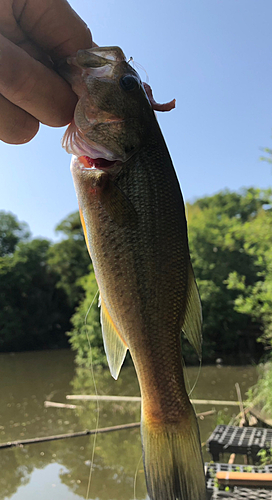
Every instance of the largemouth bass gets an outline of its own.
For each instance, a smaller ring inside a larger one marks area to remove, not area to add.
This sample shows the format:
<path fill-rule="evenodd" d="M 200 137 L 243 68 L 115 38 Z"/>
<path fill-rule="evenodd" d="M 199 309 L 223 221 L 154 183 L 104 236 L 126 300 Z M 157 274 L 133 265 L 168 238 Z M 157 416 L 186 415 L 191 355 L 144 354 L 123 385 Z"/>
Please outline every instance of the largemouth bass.
<path fill-rule="evenodd" d="M 71 169 L 77 196 L 82 224 L 100 292 L 102 332 L 106 354 L 112 376 L 117 379 L 128 348 L 134 363 L 140 385 L 142 400 L 141 431 L 145 474 L 148 493 L 152 500 L 202 500 L 206 498 L 205 482 L 197 421 L 185 388 L 182 364 L 181 333 L 182 330 L 201 357 L 201 306 L 189 255 L 184 205 L 180 189 L 170 157 L 152 107 L 139 76 L 126 60 L 122 50 L 117 47 L 97 47 L 92 49 L 79 51 L 75 57 L 69 57 L 61 72 L 70 83 L 79 98 L 73 121 L 65 133 L 63 144 L 69 153 L 73 153 Z"/>

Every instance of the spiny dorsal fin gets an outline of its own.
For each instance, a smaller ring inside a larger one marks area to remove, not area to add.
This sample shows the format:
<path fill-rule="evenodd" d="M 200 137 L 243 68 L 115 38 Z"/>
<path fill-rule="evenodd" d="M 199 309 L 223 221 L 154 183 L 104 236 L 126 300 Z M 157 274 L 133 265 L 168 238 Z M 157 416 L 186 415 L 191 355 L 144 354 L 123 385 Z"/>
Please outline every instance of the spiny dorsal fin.
<path fill-rule="evenodd" d="M 201 304 L 199 294 L 195 280 L 194 273 L 190 261 L 188 272 L 188 282 L 187 301 L 185 314 L 184 321 L 182 326 L 182 330 L 190 343 L 194 348 L 197 353 L 200 360 L 202 356 L 201 352 L 202 350 L 202 315 Z"/>
<path fill-rule="evenodd" d="M 127 351 L 127 346 L 124 342 L 119 334 L 105 305 L 103 301 L 102 297 L 100 297 L 101 305 L 101 321 L 103 338 L 104 346 L 110 370 L 112 376 L 115 380 L 117 379 Z"/>

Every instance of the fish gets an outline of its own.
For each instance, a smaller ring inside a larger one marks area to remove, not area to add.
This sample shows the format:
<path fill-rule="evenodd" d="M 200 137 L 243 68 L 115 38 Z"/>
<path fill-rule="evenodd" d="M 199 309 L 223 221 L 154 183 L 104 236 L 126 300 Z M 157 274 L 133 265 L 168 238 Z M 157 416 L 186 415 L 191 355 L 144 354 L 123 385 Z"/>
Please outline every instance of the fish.
<path fill-rule="evenodd" d="M 185 208 L 178 180 L 154 111 L 154 99 L 119 47 L 95 47 L 87 50 L 79 50 L 75 56 L 69 56 L 59 71 L 71 85 L 78 98 L 73 120 L 64 134 L 63 145 L 68 152 L 72 153 L 71 170 L 87 247 L 91 257 L 100 294 L 101 322 L 104 345 L 111 374 L 117 379 L 128 348 L 133 361 L 141 390 L 141 435 L 147 492 L 151 500 L 206 500 L 206 491 L 198 425 L 194 411 L 185 388 L 181 339 L 182 331 L 201 358 L 202 320 L 201 305 L 189 253 Z"/>

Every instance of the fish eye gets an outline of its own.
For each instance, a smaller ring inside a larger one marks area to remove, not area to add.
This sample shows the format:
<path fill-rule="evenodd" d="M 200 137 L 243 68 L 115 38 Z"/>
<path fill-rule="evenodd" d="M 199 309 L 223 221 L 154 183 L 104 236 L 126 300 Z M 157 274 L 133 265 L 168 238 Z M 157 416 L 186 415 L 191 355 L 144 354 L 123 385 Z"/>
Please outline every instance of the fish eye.
<path fill-rule="evenodd" d="M 121 77 L 119 82 L 122 89 L 126 91 L 132 91 L 140 86 L 137 78 L 135 76 L 131 75 L 126 75 L 122 77 Z"/>

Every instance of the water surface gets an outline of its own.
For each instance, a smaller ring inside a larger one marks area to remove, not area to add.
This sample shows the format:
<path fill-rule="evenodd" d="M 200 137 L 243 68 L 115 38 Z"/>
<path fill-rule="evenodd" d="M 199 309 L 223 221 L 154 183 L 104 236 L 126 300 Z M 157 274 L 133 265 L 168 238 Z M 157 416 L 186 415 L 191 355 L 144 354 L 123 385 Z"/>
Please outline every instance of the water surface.
<path fill-rule="evenodd" d="M 0 355 L 1 398 L 0 413 L 0 442 L 31 438 L 79 431 L 95 428 L 99 411 L 99 427 L 109 426 L 140 421 L 140 403 L 99 402 L 99 409 L 95 402 L 67 401 L 66 394 L 93 394 L 94 390 L 91 372 L 84 370 L 75 371 L 74 356 L 69 350 L 62 350 Z M 67 500 L 85 499 L 87 493 L 94 442 L 94 436 L 88 436 L 0 450 L 0 500 Z M 146 498 L 139 428 L 104 434 L 96 436 L 93 471 L 88 498 L 100 500 L 134 500 L 134 480 L 137 467 L 136 496 L 138 500 Z M 197 385 L 192 395 L 194 399 L 209 399 L 236 400 L 235 382 L 239 382 L 243 398 L 246 391 L 257 379 L 255 367 L 224 367 L 208 366 L 202 368 Z M 124 367 L 117 382 L 113 380 L 108 370 L 95 370 L 95 378 L 99 394 L 139 396 L 139 387 L 133 367 Z M 218 421 L 227 423 L 233 414 L 239 413 L 235 407 L 216 407 L 221 413 L 199 420 L 202 443 L 206 441 Z M 77 404 L 77 409 L 44 408 L 44 400 Z M 190 385 L 192 386 L 198 374 L 198 368 L 190 367 L 187 372 Z M 213 407 L 207 404 L 195 407 L 197 412 L 209 410 Z M 204 460 L 210 459 L 204 447 Z"/>

